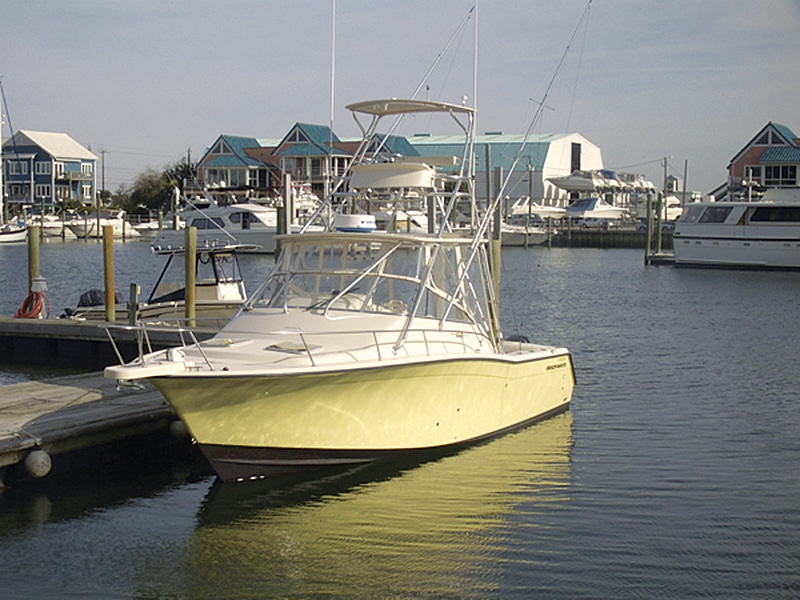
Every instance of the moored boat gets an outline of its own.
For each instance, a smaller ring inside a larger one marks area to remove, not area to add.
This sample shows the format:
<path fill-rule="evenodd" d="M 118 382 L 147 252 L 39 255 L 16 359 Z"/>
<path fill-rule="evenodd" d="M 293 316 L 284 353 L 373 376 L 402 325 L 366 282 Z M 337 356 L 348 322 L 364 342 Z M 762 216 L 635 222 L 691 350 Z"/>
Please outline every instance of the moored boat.
<path fill-rule="evenodd" d="M 766 191 L 762 199 L 752 202 L 737 201 L 725 202 L 697 202 L 686 205 L 680 218 L 676 221 L 673 236 L 675 262 L 676 266 L 693 266 L 768 269 L 800 269 L 800 188 L 774 188 Z"/>
<path fill-rule="evenodd" d="M 3 225 L 0 225 L 0 243 L 5 243 L 24 242 L 27 238 L 27 227 L 14 224 L 7 224 Z"/>
<path fill-rule="evenodd" d="M 494 281 L 489 267 L 487 233 L 494 210 L 485 212 L 471 239 L 453 231 L 458 206 L 474 204 L 474 109 L 462 105 L 416 100 L 377 100 L 348 105 L 363 133 L 363 141 L 354 156 L 356 180 L 372 182 L 362 188 L 342 178 L 299 233 L 280 237 L 282 250 L 270 275 L 230 322 L 212 339 L 137 357 L 132 363 L 106 368 L 106 377 L 125 380 L 147 378 L 165 395 L 222 480 L 252 479 L 298 470 L 373 461 L 400 453 L 456 448 L 507 432 L 568 408 L 575 382 L 569 350 L 502 336 Z M 372 145 L 382 119 L 421 113 L 450 116 L 465 134 L 465 147 L 456 174 L 430 173 L 431 177 L 419 177 L 426 169 L 386 167 L 393 159 Z M 330 209 L 351 215 L 402 210 L 421 201 L 427 209 L 427 231 L 336 230 L 336 218 L 328 220 L 325 231 L 311 230 Z"/>
<path fill-rule="evenodd" d="M 137 238 L 141 235 L 127 222 L 124 210 L 112 209 L 102 209 L 99 213 L 93 212 L 82 217 L 76 217 L 66 223 L 67 227 L 78 239 L 97 239 L 103 237 L 105 227 L 113 227 L 113 235 L 114 239 Z"/>
<path fill-rule="evenodd" d="M 228 244 L 213 246 L 199 246 L 196 251 L 194 284 L 195 326 L 211 329 L 220 329 L 241 307 L 247 296 L 238 260 L 237 253 L 251 248 Z M 185 323 L 186 301 L 185 252 L 183 248 L 160 249 L 154 253 L 166 258 L 164 266 L 146 302 L 134 305 L 135 321 L 160 321 L 177 325 Z M 68 317 L 76 320 L 105 321 L 106 315 L 103 292 L 99 290 L 89 290 L 82 295 L 77 307 L 68 311 Z M 129 322 L 129 312 L 131 304 L 117 299 L 115 318 L 121 322 Z"/>

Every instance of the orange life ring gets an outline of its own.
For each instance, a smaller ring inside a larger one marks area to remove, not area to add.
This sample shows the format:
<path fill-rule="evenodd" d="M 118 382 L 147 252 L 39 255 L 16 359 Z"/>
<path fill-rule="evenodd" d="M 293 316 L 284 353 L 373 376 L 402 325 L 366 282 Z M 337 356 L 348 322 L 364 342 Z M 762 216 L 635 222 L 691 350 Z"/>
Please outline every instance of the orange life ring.
<path fill-rule="evenodd" d="M 45 308 L 45 301 L 49 299 L 41 292 L 33 292 L 32 290 L 14 316 L 17 318 L 41 318 Z"/>

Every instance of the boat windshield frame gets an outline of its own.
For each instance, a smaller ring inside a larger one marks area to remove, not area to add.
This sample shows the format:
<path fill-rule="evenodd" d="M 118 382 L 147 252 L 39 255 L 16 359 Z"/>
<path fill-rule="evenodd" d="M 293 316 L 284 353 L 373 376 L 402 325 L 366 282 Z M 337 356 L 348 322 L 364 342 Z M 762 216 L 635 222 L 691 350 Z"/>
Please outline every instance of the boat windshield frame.
<path fill-rule="evenodd" d="M 383 233 L 349 233 L 336 232 L 281 236 L 282 252 L 272 272 L 245 304 L 244 311 L 260 308 L 277 308 L 287 313 L 300 310 L 317 311 L 326 317 L 341 310 L 359 313 L 402 315 L 405 319 L 397 345 L 402 345 L 415 320 L 421 318 L 438 320 L 438 329 L 443 330 L 456 323 L 462 328 L 466 325 L 489 339 L 495 339 L 492 323 L 489 273 L 483 267 L 485 260 L 467 260 L 472 250 L 471 240 L 467 238 Z"/>

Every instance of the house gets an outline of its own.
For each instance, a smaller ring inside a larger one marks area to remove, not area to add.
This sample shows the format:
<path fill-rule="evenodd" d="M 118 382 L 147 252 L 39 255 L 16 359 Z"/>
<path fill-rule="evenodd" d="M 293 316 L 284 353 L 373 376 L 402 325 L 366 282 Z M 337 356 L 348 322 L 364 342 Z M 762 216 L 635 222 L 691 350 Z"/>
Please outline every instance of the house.
<path fill-rule="evenodd" d="M 52 212 L 57 205 L 69 201 L 80 201 L 93 204 L 97 188 L 96 175 L 97 156 L 65 133 L 20 130 L 2 144 L 3 192 L 12 211 L 16 208 L 18 213 L 25 206 L 41 207 L 46 212 Z"/>
<path fill-rule="evenodd" d="M 340 148 L 343 143 L 328 126 L 296 123 L 278 144 L 272 155 L 279 161 L 281 172 L 292 175 L 292 181 L 310 183 L 312 193 L 320 197 L 324 197 L 337 177 L 344 173 L 351 154 Z"/>
<path fill-rule="evenodd" d="M 343 143 L 328 127 L 297 122 L 282 139 L 265 139 L 228 135 L 220 135 L 196 164 L 199 184 L 209 190 L 212 195 L 223 197 L 228 201 L 271 199 L 280 196 L 284 174 L 290 174 L 295 182 L 309 184 L 312 192 L 320 196 L 324 195 L 331 181 L 344 171 L 350 156 L 348 152 L 339 148 Z"/>
<path fill-rule="evenodd" d="M 279 141 L 224 135 L 220 136 L 197 163 L 198 181 L 214 194 L 225 194 L 228 200 L 270 198 L 279 197 L 283 174 L 291 174 L 293 182 L 308 185 L 317 197 L 324 197 L 337 177 L 345 172 L 348 162 L 359 146 L 360 139 L 340 139 L 329 127 L 297 122 Z M 494 132 L 476 137 L 476 189 L 478 197 L 487 198 L 487 170 L 493 172 L 499 166 L 506 174 L 524 142 L 523 152 L 507 189 L 509 197 L 532 196 L 537 202 L 559 206 L 567 206 L 570 194 L 553 184 L 548 179 L 571 174 L 578 169 L 603 169 L 601 150 L 597 146 L 579 134 L 544 134 L 536 136 L 510 135 Z M 441 163 L 443 157 L 460 157 L 463 147 L 463 136 L 438 136 L 420 133 L 410 137 L 379 134 L 371 141 L 366 154 L 417 156 Z"/>
<path fill-rule="evenodd" d="M 272 153 L 279 141 L 229 135 L 220 135 L 208 149 L 197 163 L 197 175 L 200 186 L 209 190 L 212 194 L 221 196 L 231 200 L 258 199 L 271 197 L 281 181 L 279 168 L 271 159 Z"/>
<path fill-rule="evenodd" d="M 724 198 L 731 199 L 747 197 L 752 192 L 763 192 L 766 188 L 795 187 L 800 186 L 798 175 L 800 171 L 800 138 L 788 127 L 770 121 L 741 149 L 734 155 L 728 166 L 727 191 L 723 188 L 713 191 L 718 200 Z"/>

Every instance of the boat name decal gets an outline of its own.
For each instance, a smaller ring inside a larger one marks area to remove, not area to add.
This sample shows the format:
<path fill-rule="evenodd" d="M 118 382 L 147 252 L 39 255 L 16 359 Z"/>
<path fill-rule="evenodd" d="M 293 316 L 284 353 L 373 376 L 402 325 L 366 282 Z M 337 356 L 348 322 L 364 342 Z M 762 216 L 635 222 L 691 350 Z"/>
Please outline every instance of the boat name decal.
<path fill-rule="evenodd" d="M 567 367 L 567 363 L 566 362 L 562 362 L 557 364 L 551 365 L 546 366 L 546 371 L 550 371 L 558 369 L 566 368 Z"/>

